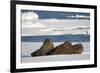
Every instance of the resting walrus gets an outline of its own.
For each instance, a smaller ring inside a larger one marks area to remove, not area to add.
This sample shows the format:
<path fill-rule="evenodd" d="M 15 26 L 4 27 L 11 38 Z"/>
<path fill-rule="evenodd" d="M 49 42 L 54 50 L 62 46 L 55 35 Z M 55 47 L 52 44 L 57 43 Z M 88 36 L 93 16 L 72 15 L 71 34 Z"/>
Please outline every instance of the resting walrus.
<path fill-rule="evenodd" d="M 71 47 L 72 49 L 72 46 L 70 42 L 64 42 L 64 43 L 58 46 L 57 46 L 52 50 L 48 53 L 46 54 L 49 55 L 54 55 L 61 54 L 65 54 L 69 53 L 70 49 Z M 68 50 L 69 50 L 69 51 L 68 52 Z"/>
<path fill-rule="evenodd" d="M 81 54 L 83 51 L 83 45 L 82 44 L 78 44 L 72 45 L 71 42 L 64 42 L 63 44 L 59 45 L 54 48 L 53 42 L 49 39 L 45 39 L 44 43 L 43 44 L 40 49 L 36 50 L 36 51 L 31 53 L 31 56 L 38 56 L 51 55 L 65 54 Z"/>
<path fill-rule="evenodd" d="M 82 44 L 71 45 L 71 43 L 70 42 L 66 42 L 56 47 L 48 53 L 46 54 L 48 55 L 52 55 L 65 54 L 81 54 L 83 52 L 83 48 Z"/>
<path fill-rule="evenodd" d="M 31 53 L 31 56 L 44 56 L 45 55 L 54 48 L 53 42 L 49 39 L 48 38 L 46 39 L 45 40 L 43 44 L 39 50 L 35 50 L 37 51 Z"/>

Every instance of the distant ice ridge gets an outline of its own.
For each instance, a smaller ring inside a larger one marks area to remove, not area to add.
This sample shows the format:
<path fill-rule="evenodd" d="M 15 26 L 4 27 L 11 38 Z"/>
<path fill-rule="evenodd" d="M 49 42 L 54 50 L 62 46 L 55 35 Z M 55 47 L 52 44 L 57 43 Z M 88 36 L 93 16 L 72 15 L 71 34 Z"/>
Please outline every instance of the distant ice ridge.
<path fill-rule="evenodd" d="M 46 35 L 61 35 L 74 34 L 74 35 L 81 34 L 90 34 L 90 28 L 87 26 L 77 26 L 70 28 L 65 28 L 67 27 L 63 28 L 59 28 L 53 27 L 55 28 L 48 28 L 50 27 L 36 29 L 35 28 L 33 29 L 32 27 L 28 29 L 28 27 L 25 29 L 23 29 L 22 34 L 23 32 L 22 36 L 33 36 Z M 25 31 L 25 32 L 24 33 L 24 31 Z"/>
<path fill-rule="evenodd" d="M 28 22 L 23 24 L 22 23 L 22 28 L 44 28 L 47 27 L 39 22 L 34 23 L 30 22 Z"/>
<path fill-rule="evenodd" d="M 62 19 L 52 18 L 48 19 L 46 19 L 44 20 L 43 18 L 43 21 L 52 22 L 57 22 L 64 21 Z M 41 18 L 41 20 L 42 20 L 42 19 Z"/>
<path fill-rule="evenodd" d="M 63 28 L 45 28 L 42 30 L 40 31 L 60 31 L 69 30 L 73 30 L 86 29 L 90 29 L 90 27 L 88 26 L 74 26 L 76 27 L 65 28 L 67 27 Z"/>

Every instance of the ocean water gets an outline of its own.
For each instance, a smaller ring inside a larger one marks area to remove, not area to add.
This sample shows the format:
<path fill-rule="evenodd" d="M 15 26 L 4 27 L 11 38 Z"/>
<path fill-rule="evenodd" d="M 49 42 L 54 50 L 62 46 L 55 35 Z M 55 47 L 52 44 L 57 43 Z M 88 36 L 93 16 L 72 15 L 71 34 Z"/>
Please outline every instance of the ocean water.
<path fill-rule="evenodd" d="M 89 34 L 85 34 L 73 35 L 69 34 L 71 35 L 49 35 L 45 36 L 47 35 L 43 36 L 22 36 L 21 39 L 22 42 L 42 42 L 47 38 L 51 39 L 53 42 L 62 42 L 66 41 L 75 42 L 89 42 L 90 40 L 90 35 Z"/>

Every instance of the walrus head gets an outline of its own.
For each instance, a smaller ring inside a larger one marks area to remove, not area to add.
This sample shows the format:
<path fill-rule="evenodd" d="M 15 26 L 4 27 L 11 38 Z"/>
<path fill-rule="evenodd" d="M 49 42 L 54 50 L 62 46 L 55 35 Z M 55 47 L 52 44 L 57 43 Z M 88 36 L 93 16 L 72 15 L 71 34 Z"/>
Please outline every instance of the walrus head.
<path fill-rule="evenodd" d="M 83 45 L 81 44 L 76 44 L 72 46 L 72 48 L 74 52 L 74 53 L 79 54 L 81 54 L 83 51 Z"/>
<path fill-rule="evenodd" d="M 52 42 L 49 38 L 46 38 L 43 44 L 48 44 Z"/>
<path fill-rule="evenodd" d="M 46 38 L 43 44 L 39 50 L 40 52 L 39 51 L 40 56 L 46 55 L 49 51 L 51 51 L 54 47 L 52 40 L 51 40 L 48 38 Z"/>
<path fill-rule="evenodd" d="M 41 56 L 45 55 L 54 48 L 54 46 L 52 40 L 51 40 L 48 38 L 47 37 L 43 43 L 44 44 L 40 47 L 41 48 L 31 54 L 31 56 Z"/>

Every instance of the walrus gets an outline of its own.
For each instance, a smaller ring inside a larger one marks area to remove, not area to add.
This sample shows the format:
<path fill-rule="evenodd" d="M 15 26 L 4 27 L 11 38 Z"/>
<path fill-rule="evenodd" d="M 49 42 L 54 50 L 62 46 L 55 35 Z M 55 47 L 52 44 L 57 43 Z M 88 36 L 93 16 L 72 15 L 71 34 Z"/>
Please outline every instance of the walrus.
<path fill-rule="evenodd" d="M 40 49 L 36 50 L 36 51 L 31 53 L 32 58 L 34 56 L 44 56 L 45 55 L 54 48 L 54 46 L 52 40 L 51 41 L 48 37 L 47 40 L 46 38 L 43 44 Z"/>
<path fill-rule="evenodd" d="M 53 55 L 66 54 L 81 54 L 83 52 L 83 48 L 82 44 L 77 44 L 73 45 L 69 42 L 66 42 L 56 47 L 48 53 L 45 55 Z"/>
<path fill-rule="evenodd" d="M 72 44 L 69 42 L 65 42 L 62 44 L 57 46 L 45 55 L 54 55 L 61 54 L 65 54 L 70 53 L 70 48 L 72 48 Z"/>
<path fill-rule="evenodd" d="M 82 53 L 84 49 L 83 50 L 83 45 L 81 44 L 74 44 L 76 45 L 72 45 L 72 52 L 71 50 L 72 54 L 82 54 Z"/>

